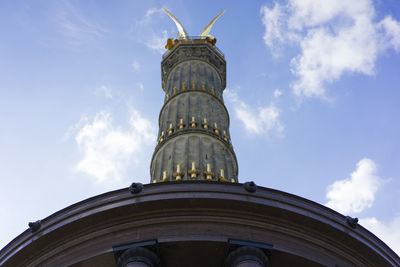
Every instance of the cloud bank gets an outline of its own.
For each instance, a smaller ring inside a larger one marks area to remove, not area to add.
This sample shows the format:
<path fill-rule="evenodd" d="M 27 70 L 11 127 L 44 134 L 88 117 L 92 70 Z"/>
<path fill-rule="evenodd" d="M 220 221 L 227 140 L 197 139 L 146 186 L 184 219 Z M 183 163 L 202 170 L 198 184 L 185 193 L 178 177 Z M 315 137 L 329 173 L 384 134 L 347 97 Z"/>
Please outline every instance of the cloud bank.
<path fill-rule="evenodd" d="M 299 49 L 300 53 L 291 60 L 291 71 L 297 77 L 291 86 L 296 96 L 303 97 L 316 97 L 327 99 L 325 86 L 340 79 L 345 73 L 359 73 L 367 75 L 374 75 L 375 62 L 379 54 L 391 48 L 400 51 L 400 23 L 389 15 L 380 21 L 376 20 L 375 10 L 372 0 L 344 1 L 336 0 L 313 1 L 295 0 L 289 0 L 282 2 L 275 2 L 273 7 L 263 6 L 260 11 L 262 16 L 262 22 L 265 26 L 264 41 L 275 57 L 279 57 L 286 46 L 290 45 Z"/>
<path fill-rule="evenodd" d="M 94 178 L 97 183 L 115 185 L 119 185 L 127 175 L 126 172 L 127 168 L 141 160 L 140 156 L 142 151 L 148 150 L 150 145 L 154 145 L 155 136 L 153 127 L 149 120 L 145 119 L 135 109 L 131 108 L 130 115 L 130 119 L 127 127 L 122 127 L 115 125 L 112 119 L 112 113 L 103 111 L 96 114 L 93 119 L 87 117 L 83 117 L 78 128 L 79 129 L 75 136 L 75 140 L 82 156 L 76 167 L 77 171 L 88 175 Z"/>
<path fill-rule="evenodd" d="M 227 100 L 232 103 L 234 113 L 238 119 L 242 122 L 244 126 L 246 131 L 252 134 L 260 135 L 263 134 L 269 137 L 283 137 L 284 127 L 280 120 L 281 111 L 277 108 L 273 102 L 266 106 L 260 107 L 257 109 L 251 107 L 238 97 L 237 93 L 229 90 L 226 90 L 224 93 Z M 283 93 L 279 90 L 274 92 L 275 97 L 278 97 Z"/>
<path fill-rule="evenodd" d="M 159 21 L 162 19 L 166 19 L 166 15 L 162 9 L 163 8 L 151 8 L 146 11 L 146 13 L 140 20 L 136 21 L 135 36 L 139 37 L 139 41 L 152 50 L 161 54 L 165 53 L 165 47 L 168 37 L 171 36 L 165 28 L 161 29 L 159 25 L 165 25 Z"/>
<path fill-rule="evenodd" d="M 374 217 L 360 219 L 360 224 L 376 235 L 381 239 L 394 251 L 400 256 L 400 216 L 397 216 L 388 222 L 384 222 L 379 220 Z"/>
<path fill-rule="evenodd" d="M 377 174 L 377 167 L 374 161 L 365 157 L 357 163 L 356 170 L 352 173 L 351 173 L 349 178 L 343 180 L 339 180 L 328 186 L 326 196 L 328 201 L 325 205 L 343 214 L 349 214 L 360 213 L 365 209 L 371 207 L 375 199 L 375 195 L 382 183 L 382 179 Z"/>

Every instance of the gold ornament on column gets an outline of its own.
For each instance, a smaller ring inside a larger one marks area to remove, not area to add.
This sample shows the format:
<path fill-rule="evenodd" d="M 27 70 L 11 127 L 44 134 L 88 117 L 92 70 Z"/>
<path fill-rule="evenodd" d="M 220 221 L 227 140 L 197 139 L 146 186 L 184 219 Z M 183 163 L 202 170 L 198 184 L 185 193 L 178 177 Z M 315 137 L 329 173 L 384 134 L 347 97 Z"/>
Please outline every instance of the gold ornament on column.
<path fill-rule="evenodd" d="M 224 176 L 224 170 L 222 169 L 220 169 L 220 173 L 218 179 L 220 182 L 228 182 L 228 181 Z"/>
<path fill-rule="evenodd" d="M 223 130 L 223 139 L 227 142 L 229 142 L 229 138 L 225 130 Z"/>
<path fill-rule="evenodd" d="M 211 170 L 211 166 L 210 163 L 207 163 L 207 169 L 204 173 L 206 177 L 207 182 L 208 181 L 212 181 L 212 180 L 215 175 Z"/>
<path fill-rule="evenodd" d="M 192 128 L 195 128 L 197 125 L 197 120 L 196 122 L 195 117 L 192 117 L 192 120 L 190 122 Z"/>
<path fill-rule="evenodd" d="M 218 128 L 217 123 L 214 123 L 214 133 L 218 135 L 219 135 L 220 128 Z"/>
<path fill-rule="evenodd" d="M 162 131 L 160 136 L 158 140 L 159 143 L 163 142 L 165 133 L 163 132 L 165 131 Z"/>
<path fill-rule="evenodd" d="M 164 182 L 169 181 L 169 177 L 167 175 L 167 171 L 163 171 L 163 177 L 160 181 L 160 182 Z"/>
<path fill-rule="evenodd" d="M 173 129 L 173 124 L 171 123 L 169 128 L 167 130 L 167 134 L 170 135 L 173 133 L 174 127 Z"/>
<path fill-rule="evenodd" d="M 199 174 L 199 170 L 197 170 L 195 166 L 195 162 L 192 162 L 192 164 L 191 168 L 188 172 L 190 176 L 191 179 L 196 179 L 198 174 Z"/>
<path fill-rule="evenodd" d="M 173 175 L 175 179 L 175 180 L 179 181 L 182 180 L 182 176 L 184 175 L 184 171 L 183 173 L 180 168 L 180 164 L 177 164 L 176 172 Z"/>
<path fill-rule="evenodd" d="M 203 118 L 203 120 L 202 125 L 204 129 L 208 130 L 209 126 L 209 125 L 206 118 Z"/>
<path fill-rule="evenodd" d="M 178 125 L 177 125 L 179 130 L 180 130 L 184 129 L 185 125 L 183 122 L 183 119 L 181 118 Z"/>

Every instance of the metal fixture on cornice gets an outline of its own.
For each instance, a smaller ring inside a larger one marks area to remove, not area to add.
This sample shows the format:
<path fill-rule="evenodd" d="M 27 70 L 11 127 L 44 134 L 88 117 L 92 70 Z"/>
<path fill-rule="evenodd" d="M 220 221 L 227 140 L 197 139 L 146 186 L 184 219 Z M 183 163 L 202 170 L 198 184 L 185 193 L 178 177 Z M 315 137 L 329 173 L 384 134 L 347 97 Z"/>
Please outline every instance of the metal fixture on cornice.
<path fill-rule="evenodd" d="M 143 188 L 143 184 L 141 183 L 132 183 L 129 188 L 129 190 L 132 194 L 136 194 L 141 192 Z"/>
<path fill-rule="evenodd" d="M 348 225 L 354 229 L 356 228 L 358 223 L 358 219 L 357 217 L 355 218 L 349 217 L 351 216 L 346 216 L 346 221 Z"/>
<path fill-rule="evenodd" d="M 36 222 L 29 222 L 28 225 L 31 231 L 31 233 L 34 233 L 40 229 L 41 225 L 41 220 L 37 220 Z"/>
<path fill-rule="evenodd" d="M 257 188 L 256 184 L 252 181 L 248 182 L 245 182 L 243 185 L 246 191 L 251 192 L 249 193 L 253 193 L 256 192 Z"/>

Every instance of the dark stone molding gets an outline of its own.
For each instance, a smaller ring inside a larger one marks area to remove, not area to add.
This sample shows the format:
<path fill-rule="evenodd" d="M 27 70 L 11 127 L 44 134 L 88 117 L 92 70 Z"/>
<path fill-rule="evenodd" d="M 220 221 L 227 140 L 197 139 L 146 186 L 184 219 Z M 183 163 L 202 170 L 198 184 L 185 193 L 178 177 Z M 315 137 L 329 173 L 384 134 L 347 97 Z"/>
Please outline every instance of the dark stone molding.
<path fill-rule="evenodd" d="M 97 196 L 83 201 L 66 208 L 42 220 L 42 227 L 33 235 L 29 229 L 16 238 L 0 251 L 0 263 L 1 267 L 30 266 L 51 266 L 70 265 L 95 262 L 100 266 L 106 266 L 108 256 L 114 262 L 111 248 L 118 244 L 156 238 L 161 246 L 179 242 L 187 242 L 185 246 L 198 242 L 226 243 L 228 238 L 240 239 L 275 244 L 271 263 L 280 252 L 282 259 L 289 257 L 304 259 L 311 263 L 333 266 L 393 266 L 400 265 L 400 258 L 384 243 L 360 225 L 355 230 L 348 226 L 344 216 L 324 206 L 300 197 L 279 191 L 258 186 L 257 191 L 249 194 L 241 184 L 221 184 L 217 182 L 186 181 L 143 185 L 145 190 L 133 196 L 126 188 Z"/>
<path fill-rule="evenodd" d="M 209 45 L 205 43 L 203 44 L 185 44 L 181 43 L 183 44 L 178 44 L 176 48 L 172 51 L 162 60 L 161 65 L 162 88 L 165 90 L 166 82 L 168 78 L 169 74 L 174 67 L 178 64 L 185 61 L 194 59 L 203 61 L 211 65 L 218 73 L 222 82 L 222 91 L 226 86 L 226 63 L 224 58 Z"/>

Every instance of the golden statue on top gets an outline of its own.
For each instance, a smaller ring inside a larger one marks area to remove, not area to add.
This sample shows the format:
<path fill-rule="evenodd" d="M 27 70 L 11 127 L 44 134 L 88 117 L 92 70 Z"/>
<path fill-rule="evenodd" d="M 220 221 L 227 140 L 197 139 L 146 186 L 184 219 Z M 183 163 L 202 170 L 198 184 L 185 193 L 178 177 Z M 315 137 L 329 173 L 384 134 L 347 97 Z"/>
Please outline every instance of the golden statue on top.
<path fill-rule="evenodd" d="M 178 34 L 176 38 L 174 39 L 168 39 L 165 48 L 170 50 L 173 47 L 180 41 L 178 40 L 189 40 L 189 37 L 181 23 L 177 20 L 175 16 L 167 10 L 168 9 L 163 8 L 164 10 L 171 18 L 175 23 L 178 30 Z M 216 38 L 213 36 L 209 34 L 212 27 L 215 22 L 225 11 L 226 10 L 223 10 L 207 25 L 199 35 L 198 39 L 204 39 L 210 43 L 210 44 L 215 45 L 216 43 Z"/>

